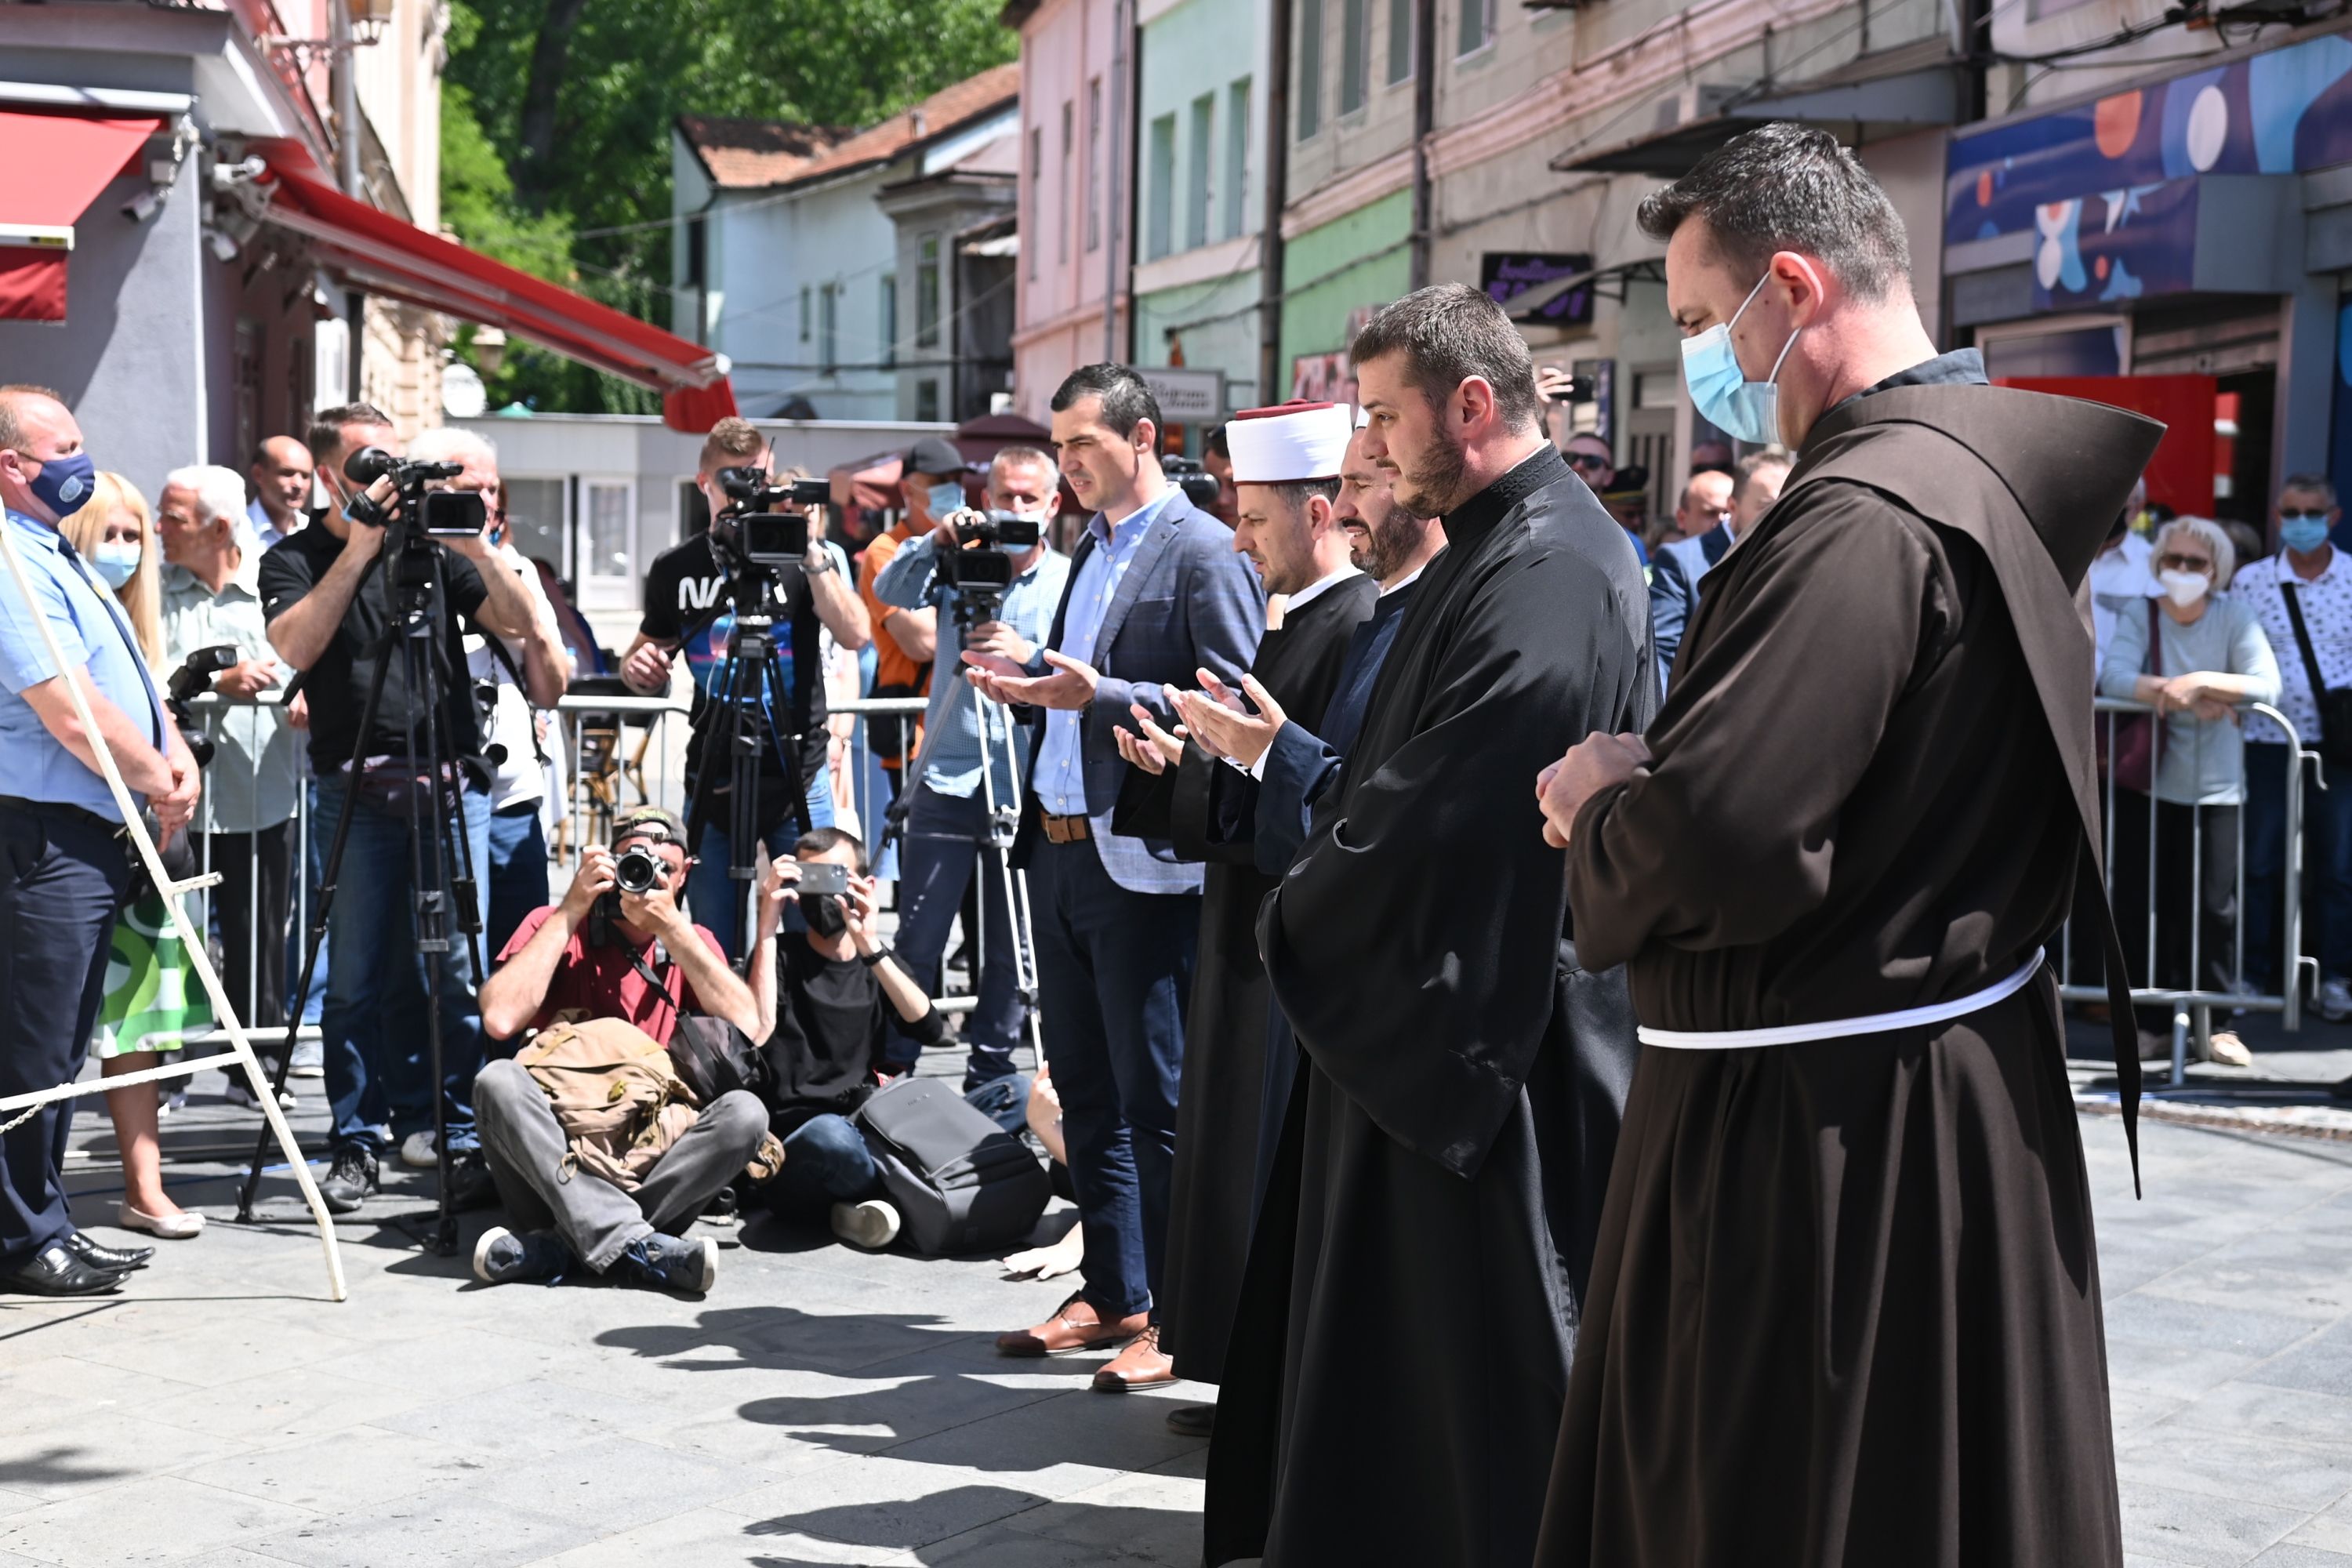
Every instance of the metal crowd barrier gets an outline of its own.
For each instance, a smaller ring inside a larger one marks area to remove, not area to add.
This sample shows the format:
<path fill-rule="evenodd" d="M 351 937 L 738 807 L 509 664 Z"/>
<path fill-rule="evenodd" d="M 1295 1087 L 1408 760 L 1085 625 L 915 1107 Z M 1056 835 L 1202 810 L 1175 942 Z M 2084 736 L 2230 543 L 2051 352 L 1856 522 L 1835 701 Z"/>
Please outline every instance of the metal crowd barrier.
<path fill-rule="evenodd" d="M 560 700 L 547 740 L 551 757 L 561 757 L 563 799 L 549 836 L 551 866 L 568 873 L 585 845 L 608 842 L 612 823 L 628 808 L 649 802 L 684 812 L 690 701 L 684 696 L 568 695 Z M 867 741 L 876 725 L 898 731 L 897 752 L 904 757 L 928 704 L 926 697 L 841 700 L 829 704 L 841 766 L 835 789 L 837 816 L 878 854 L 892 794 Z M 299 947 L 311 921 L 310 773 L 307 739 L 290 734 L 293 805 L 289 828 L 290 920 L 295 957 L 286 964 L 287 984 L 298 977 Z M 271 712 L 278 726 L 288 727 L 283 692 L 273 689 L 247 699 L 205 692 L 189 702 L 196 725 L 217 740 L 231 713 L 254 708 Z M 247 767 L 246 784 L 257 790 L 265 771 L 289 765 L 266 744 L 247 750 L 222 746 L 207 774 L 208 784 L 229 767 Z M 201 872 L 212 872 L 215 792 L 207 787 L 193 825 Z M 199 931 L 214 931 L 217 886 L 188 895 L 191 917 Z M 183 1040 L 189 1049 L 226 1044 L 226 1031 L 215 1027 L 186 1032 Z M 243 979 L 245 995 L 258 990 L 259 945 L 257 940 Z M 258 876 L 248 874 L 247 922 L 258 924 Z M 266 1048 L 283 1040 L 281 1025 L 252 1031 Z M 942 1011 L 969 1010 L 971 997 L 940 997 Z M 297 1031 L 297 1041 L 317 1042 L 320 1034 L 316 1024 L 305 1024 Z"/>
<path fill-rule="evenodd" d="M 2284 733 L 2290 760 L 2277 804 L 2280 847 L 2274 944 L 2279 956 L 2278 987 L 2266 992 L 2248 984 L 2249 816 L 2267 805 L 2252 801 L 2247 760 L 2241 754 L 2239 802 L 2192 808 L 2126 789 L 2103 761 L 2104 858 L 2108 895 L 2121 932 L 2136 1005 L 2164 1010 L 2170 1022 L 2171 1085 L 2184 1085 L 2191 1045 L 2201 1057 L 2210 1045 L 2214 1010 L 2279 1014 L 2285 1030 L 2300 1029 L 2305 979 L 2316 980 L 2316 960 L 2303 955 L 2304 766 L 2308 763 L 2322 788 L 2318 760 L 2283 712 L 2267 703 L 2241 703 L 2232 716 L 2197 723 L 2187 765 L 2191 779 L 2202 779 L 2210 747 L 2254 748 L 2243 736 L 2247 718 L 2259 715 Z M 2070 1003 L 2103 1004 L 2109 998 L 2097 944 L 2075 942 L 2071 922 L 2057 944 L 2061 996 Z M 2142 718 L 2163 729 L 2168 721 L 2137 701 L 2100 698 L 2094 704 L 2100 758 L 2110 761 L 2124 755 L 2130 721 Z M 2208 905 L 2226 851 L 2227 906 Z M 2152 783 L 2161 786 L 2167 752 L 2157 752 Z"/>

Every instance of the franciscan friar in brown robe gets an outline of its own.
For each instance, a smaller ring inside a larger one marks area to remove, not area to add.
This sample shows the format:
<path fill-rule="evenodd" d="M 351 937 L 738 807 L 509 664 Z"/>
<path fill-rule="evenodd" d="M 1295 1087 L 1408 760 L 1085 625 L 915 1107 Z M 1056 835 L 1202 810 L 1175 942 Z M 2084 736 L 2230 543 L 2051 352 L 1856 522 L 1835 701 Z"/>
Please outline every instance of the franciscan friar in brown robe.
<path fill-rule="evenodd" d="M 2103 1568 L 2122 1559 L 2092 1215 L 2053 980 L 2045 966 L 2006 999 L 1943 1026 L 1748 1048 L 1643 1048 L 1616 1151 L 1538 1561 L 1553 1568 Z M 1641 773 L 1591 797 L 1573 819 L 1568 880 L 1580 952 L 1592 966 L 1625 963 L 1645 1029 L 1723 1031 L 1856 1018 L 1969 997 L 2029 965 L 2075 906 L 2112 942 L 2095 879 L 2097 807 L 2090 732 L 2093 656 L 2074 594 L 2159 433 L 2147 420 L 2100 405 L 1988 386 L 1972 350 L 1930 361 L 1830 410 L 1811 428 L 1780 500 L 1706 581 Z M 2129 1110 L 2137 1060 L 2118 1061 Z"/>

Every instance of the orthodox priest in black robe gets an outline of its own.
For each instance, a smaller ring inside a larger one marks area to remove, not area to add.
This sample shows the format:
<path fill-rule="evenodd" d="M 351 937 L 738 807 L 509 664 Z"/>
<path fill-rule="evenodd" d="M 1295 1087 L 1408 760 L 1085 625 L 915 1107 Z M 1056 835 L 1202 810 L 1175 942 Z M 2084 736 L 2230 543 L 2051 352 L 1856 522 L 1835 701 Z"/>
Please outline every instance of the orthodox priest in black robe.
<path fill-rule="evenodd" d="M 1657 722 L 1645 738 L 1598 735 L 1548 771 L 1543 804 L 1552 834 L 1567 836 L 1574 925 L 1589 963 L 1627 963 L 1644 1041 L 1612 1173 L 1538 1560 L 1553 1568 L 2114 1568 L 2122 1556 L 2091 1205 L 2046 946 L 2067 918 L 2118 961 L 2097 876 L 2090 637 L 2075 594 L 2160 429 L 2114 408 L 1987 386 L 1975 350 L 1937 356 L 1912 304 L 1901 221 L 1853 155 L 1824 132 L 1780 125 L 1739 137 L 1643 206 L 1643 227 L 1667 244 L 1667 288 L 1699 411 L 1744 440 L 1772 431 L 1798 450 L 1782 495 L 1705 581 Z M 2138 1079 L 2127 1005 L 2115 1005 L 2127 1132 Z"/>
<path fill-rule="evenodd" d="M 1475 289 L 1454 283 L 1419 290 L 1376 315 L 1351 350 L 1370 424 L 1365 453 L 1393 474 L 1398 505 L 1443 519 L 1449 545 L 1429 566 L 1380 673 L 1355 750 L 1321 798 L 1307 841 L 1260 916 L 1260 952 L 1302 1056 L 1244 1281 L 1211 1454 L 1205 1525 L 1208 1563 L 1263 1555 L 1270 1568 L 1370 1563 L 1522 1564 L 1531 1555 L 1601 1189 L 1635 1047 L 1622 975 L 1585 973 L 1567 931 L 1562 858 L 1544 845 L 1538 806 L 1512 769 L 1545 760 L 1547 739 L 1646 722 L 1656 687 L 1642 575 L 1629 541 L 1543 437 L 1529 353 L 1499 306 Z"/>
<path fill-rule="evenodd" d="M 1254 838 L 1257 780 L 1195 743 L 1171 767 L 1150 740 L 1119 731 L 1122 752 L 1135 764 L 1121 797 L 1133 834 L 1173 839 L 1180 858 L 1206 862 L 1199 947 L 1186 1028 L 1185 1058 L 1178 1104 L 1166 1276 L 1159 1299 L 1162 1344 L 1179 1378 L 1219 1384 L 1252 1223 L 1269 1000 L 1255 933 L 1259 907 L 1276 879 L 1257 867 Z M 1318 712 L 1329 702 L 1356 629 L 1370 615 L 1379 589 L 1349 559 L 1349 538 L 1334 510 L 1343 454 L 1354 431 L 1350 408 L 1329 403 L 1286 405 L 1240 414 L 1226 426 L 1237 491 L 1234 548 L 1250 557 L 1269 595 L 1284 595 L 1281 624 L 1266 631 L 1248 673 L 1256 691 L 1282 708 Z M 1136 710 L 1146 737 L 1159 732 L 1149 710 Z"/>

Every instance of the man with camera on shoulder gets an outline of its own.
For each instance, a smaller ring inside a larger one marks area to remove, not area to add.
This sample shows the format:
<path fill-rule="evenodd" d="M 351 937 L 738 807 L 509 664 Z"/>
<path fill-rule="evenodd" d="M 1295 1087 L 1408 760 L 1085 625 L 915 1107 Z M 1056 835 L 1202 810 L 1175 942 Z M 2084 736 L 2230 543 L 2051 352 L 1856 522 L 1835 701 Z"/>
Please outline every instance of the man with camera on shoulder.
<path fill-rule="evenodd" d="M 576 1131 L 527 1065 L 528 1053 L 484 1066 L 473 1089 L 488 1166 L 512 1225 L 485 1232 L 474 1253 L 474 1271 L 486 1284 L 551 1279 L 580 1265 L 636 1283 L 699 1293 L 715 1274 L 715 1244 L 677 1237 L 751 1162 L 767 1131 L 768 1110 L 753 1093 L 739 1089 L 713 1097 L 629 1187 L 577 1160 Z M 688 920 L 677 904 L 689 865 L 682 823 L 663 808 L 645 805 L 617 821 L 612 847 L 590 846 L 564 898 L 524 919 L 481 991 L 483 1023 L 500 1039 L 592 1021 L 618 1021 L 665 1048 L 677 1037 L 681 1013 L 713 1016 L 757 1040 L 765 1037 L 752 989 L 730 970 L 714 933 Z"/>
<path fill-rule="evenodd" d="M 786 1158 L 782 1172 L 761 1189 L 770 1211 L 788 1220 L 826 1216 L 836 1237 L 868 1250 L 887 1247 L 898 1233 L 902 1216 L 883 1195 L 879 1169 L 852 1116 L 877 1087 L 894 1033 L 919 1048 L 940 1043 L 946 1026 L 927 994 L 880 940 L 875 880 L 866 874 L 862 841 L 841 828 L 814 828 L 794 843 L 793 858 L 771 862 L 762 879 L 751 978 L 760 1030 L 774 1076 L 771 1127 L 782 1139 Z M 806 930 L 778 935 L 785 901 L 796 897 Z"/>
<path fill-rule="evenodd" d="M 488 518 L 473 537 L 436 538 L 402 529 L 408 551 L 431 563 L 430 610 L 440 704 L 433 715 L 447 759 L 442 778 L 424 784 L 426 693 L 410 689 L 403 650 L 386 630 L 399 624 L 401 595 L 385 543 L 404 505 L 392 474 L 364 479 L 348 470 L 352 458 L 390 439 L 390 419 L 371 406 L 355 405 L 321 413 L 310 442 L 338 503 L 264 555 L 258 579 L 270 646 L 305 679 L 318 807 L 310 833 L 330 844 L 347 813 L 352 819 L 338 878 L 352 890 L 330 905 L 329 941 L 341 961 L 331 965 L 321 1024 L 326 1087 L 333 1115 L 331 1165 L 320 1193 L 332 1213 L 353 1213 L 377 1187 L 387 1128 L 394 1140 L 432 1125 L 430 1111 L 392 1103 L 401 1043 L 388 1039 L 384 1021 L 395 987 L 414 983 L 440 1011 L 446 1123 L 460 1199 L 488 1190 L 467 1097 L 484 1057 L 473 963 L 461 912 L 451 910 L 439 996 L 429 996 L 427 958 L 418 946 L 412 874 L 410 816 L 426 804 L 442 817 L 446 883 L 453 889 L 468 861 L 457 858 L 462 834 L 475 871 L 473 924 L 483 921 L 490 814 L 478 716 L 467 670 L 462 620 L 499 638 L 524 638 L 534 632 L 534 608 L 513 573 L 481 569 L 492 557 Z M 389 660 L 368 734 L 360 731 L 380 657 Z"/>

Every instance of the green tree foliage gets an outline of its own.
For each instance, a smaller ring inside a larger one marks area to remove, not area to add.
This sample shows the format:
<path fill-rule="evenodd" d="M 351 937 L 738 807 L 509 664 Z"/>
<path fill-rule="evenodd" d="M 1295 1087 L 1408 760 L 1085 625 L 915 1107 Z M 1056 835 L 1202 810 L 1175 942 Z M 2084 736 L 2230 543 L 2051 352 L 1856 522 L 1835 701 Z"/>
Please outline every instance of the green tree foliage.
<path fill-rule="evenodd" d="M 995 20 L 1003 0 L 456 0 L 443 104 L 443 219 L 469 247 L 664 326 L 669 326 L 671 126 L 681 112 L 843 126 L 865 126 L 1017 53 L 1017 37 Z M 550 410 L 639 412 L 659 404 L 648 392 L 518 344 L 488 384 L 493 405 L 515 400 Z M 460 355 L 470 355 L 470 332 L 460 335 Z"/>

